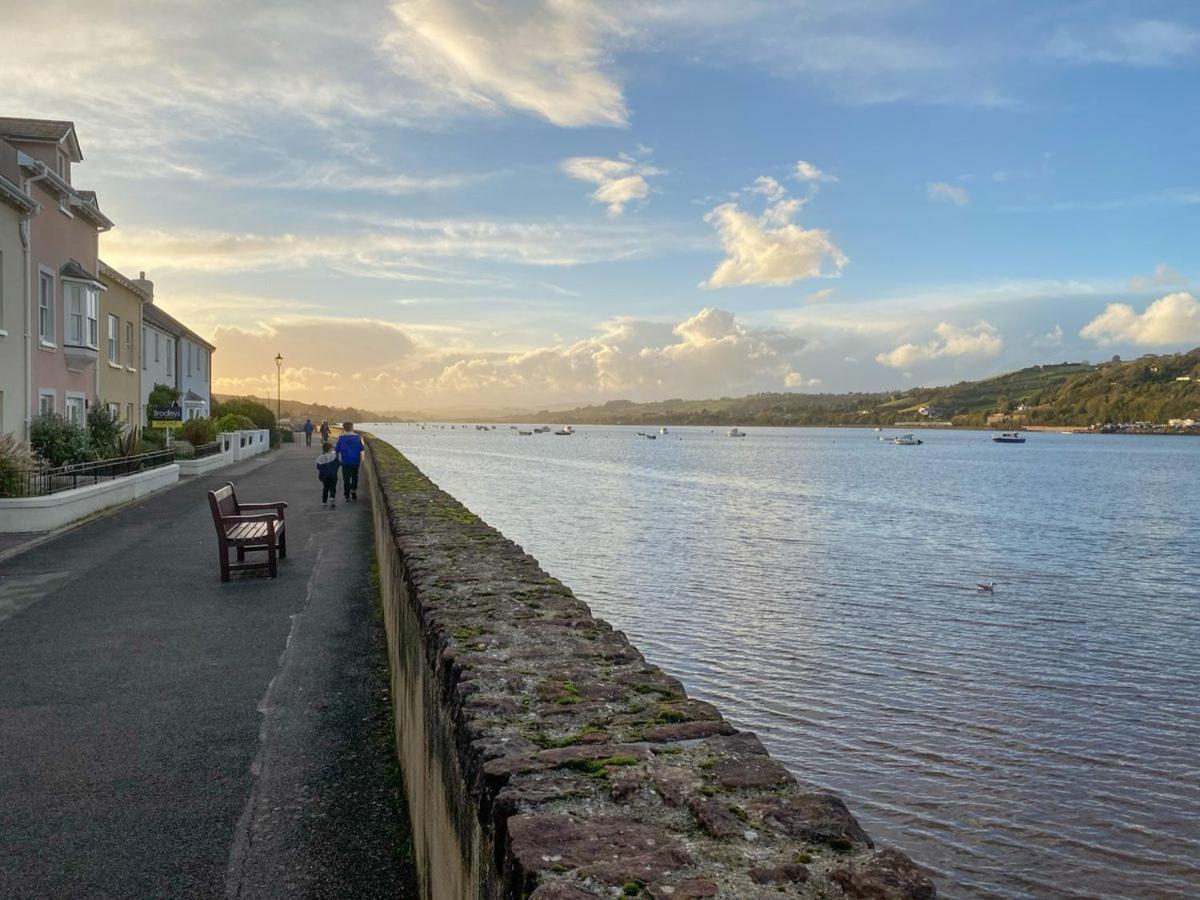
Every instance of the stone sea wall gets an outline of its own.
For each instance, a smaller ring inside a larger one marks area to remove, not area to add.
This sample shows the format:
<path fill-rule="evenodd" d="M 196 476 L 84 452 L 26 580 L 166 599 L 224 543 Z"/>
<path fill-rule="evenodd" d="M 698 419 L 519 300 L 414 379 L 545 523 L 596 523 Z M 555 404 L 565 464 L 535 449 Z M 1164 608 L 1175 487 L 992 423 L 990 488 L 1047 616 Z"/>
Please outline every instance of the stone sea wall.
<path fill-rule="evenodd" d="M 680 682 L 646 661 L 637 649 L 520 549 L 431 482 L 393 447 L 368 435 L 370 481 L 382 598 L 391 659 L 397 745 L 406 782 L 418 872 L 424 897 L 571 900 L 620 896 L 675 900 L 694 898 L 932 898 L 935 890 L 927 876 L 899 851 L 877 848 L 838 797 L 802 784 L 770 757 L 754 734 L 736 729 L 711 705 L 688 697 Z"/>

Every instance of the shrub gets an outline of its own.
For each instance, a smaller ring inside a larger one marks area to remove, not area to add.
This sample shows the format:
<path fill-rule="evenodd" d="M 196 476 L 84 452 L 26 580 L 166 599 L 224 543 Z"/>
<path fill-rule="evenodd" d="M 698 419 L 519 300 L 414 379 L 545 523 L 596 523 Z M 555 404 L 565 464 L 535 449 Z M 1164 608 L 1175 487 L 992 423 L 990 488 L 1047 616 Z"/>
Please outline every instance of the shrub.
<path fill-rule="evenodd" d="M 83 428 L 70 422 L 61 416 L 52 413 L 40 416 L 33 421 L 31 428 L 30 446 L 35 455 L 54 467 L 72 463 L 86 462 L 94 458 L 87 431 Z"/>
<path fill-rule="evenodd" d="M 274 430 L 276 419 L 273 411 L 261 403 L 249 398 L 231 398 L 214 405 L 214 415 L 219 415 L 223 418 L 231 413 L 243 416 L 250 420 L 254 428 Z"/>
<path fill-rule="evenodd" d="M 254 421 L 243 415 L 236 413 L 226 413 L 219 418 L 216 422 L 216 429 L 218 432 L 225 433 L 243 430 L 253 430 L 259 427 Z"/>
<path fill-rule="evenodd" d="M 118 417 L 112 413 L 108 407 L 97 399 L 92 404 L 87 416 L 87 433 L 89 441 L 96 457 L 105 458 L 116 456 L 124 429 Z"/>
<path fill-rule="evenodd" d="M 23 492 L 23 480 L 20 476 L 31 467 L 32 461 L 28 448 L 12 434 L 2 434 L 0 438 L 0 496 L 14 496 Z"/>
<path fill-rule="evenodd" d="M 177 403 L 180 397 L 179 391 L 171 386 L 159 383 L 156 383 L 148 396 L 147 403 L 147 422 L 149 422 L 149 411 L 150 407 L 161 406 L 169 406 Z"/>
<path fill-rule="evenodd" d="M 215 424 L 210 418 L 196 418 L 184 422 L 179 434 L 182 439 L 194 445 L 200 445 L 214 441 L 217 431 Z"/>

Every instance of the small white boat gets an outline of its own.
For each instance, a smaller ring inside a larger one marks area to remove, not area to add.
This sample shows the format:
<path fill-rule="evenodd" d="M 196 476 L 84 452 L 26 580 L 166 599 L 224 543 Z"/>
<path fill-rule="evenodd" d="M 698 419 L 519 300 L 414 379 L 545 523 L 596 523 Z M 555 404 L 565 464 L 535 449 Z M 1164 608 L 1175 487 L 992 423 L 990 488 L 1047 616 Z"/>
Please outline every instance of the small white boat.
<path fill-rule="evenodd" d="M 906 446 L 923 444 L 923 441 L 912 434 L 906 434 L 895 437 L 890 442 L 895 445 L 902 445 Z"/>
<path fill-rule="evenodd" d="M 741 431 L 739 428 L 735 427 L 730 429 L 727 433 L 729 437 L 743 437 L 747 436 L 745 432 Z"/>
<path fill-rule="evenodd" d="M 666 426 L 662 426 L 660 429 L 660 434 L 664 435 L 668 435 L 668 430 Z"/>
<path fill-rule="evenodd" d="M 1001 443 L 1022 444 L 1026 441 L 1025 437 L 1015 432 L 1009 432 L 991 436 L 994 443 Z"/>
<path fill-rule="evenodd" d="M 569 436 L 575 434 L 573 427 L 569 425 L 565 425 L 560 429 L 554 432 L 556 435 L 563 436 Z"/>

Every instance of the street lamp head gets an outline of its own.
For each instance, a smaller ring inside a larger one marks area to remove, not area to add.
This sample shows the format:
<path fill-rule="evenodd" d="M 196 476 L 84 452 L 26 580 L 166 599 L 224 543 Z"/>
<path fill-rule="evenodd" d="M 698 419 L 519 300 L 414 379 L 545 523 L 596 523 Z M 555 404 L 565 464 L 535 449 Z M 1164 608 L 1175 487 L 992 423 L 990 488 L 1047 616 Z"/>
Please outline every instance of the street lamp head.
<path fill-rule="evenodd" d="M 277 367 L 281 366 L 283 359 L 281 354 L 277 353 L 275 360 Z"/>

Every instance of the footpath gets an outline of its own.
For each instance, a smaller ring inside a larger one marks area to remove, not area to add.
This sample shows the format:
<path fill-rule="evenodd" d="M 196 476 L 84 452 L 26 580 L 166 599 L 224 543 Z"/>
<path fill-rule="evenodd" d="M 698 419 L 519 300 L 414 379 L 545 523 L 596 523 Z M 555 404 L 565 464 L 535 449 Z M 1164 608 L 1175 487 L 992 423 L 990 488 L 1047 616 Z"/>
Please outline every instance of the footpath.
<path fill-rule="evenodd" d="M 361 485 L 359 501 L 323 508 L 311 449 L 292 446 L 181 484 L 0 562 L 0 897 L 410 897 L 407 828 L 393 752 L 386 666 L 373 584 L 369 492 Z M 275 581 L 253 571 L 219 582 L 215 536 L 205 492 L 233 480 L 243 501 L 285 500 L 289 552 Z"/>

